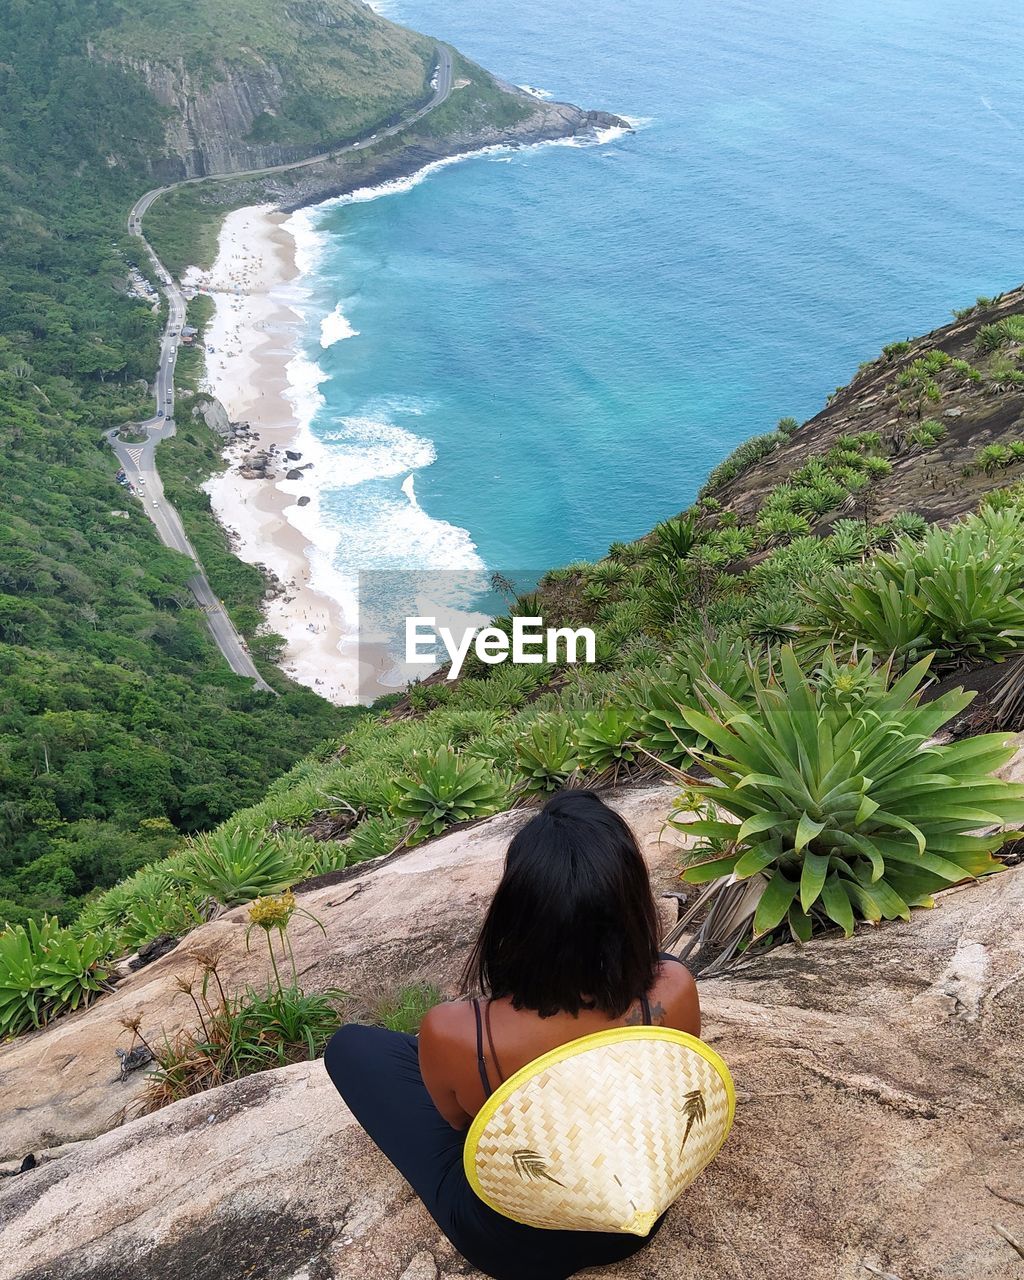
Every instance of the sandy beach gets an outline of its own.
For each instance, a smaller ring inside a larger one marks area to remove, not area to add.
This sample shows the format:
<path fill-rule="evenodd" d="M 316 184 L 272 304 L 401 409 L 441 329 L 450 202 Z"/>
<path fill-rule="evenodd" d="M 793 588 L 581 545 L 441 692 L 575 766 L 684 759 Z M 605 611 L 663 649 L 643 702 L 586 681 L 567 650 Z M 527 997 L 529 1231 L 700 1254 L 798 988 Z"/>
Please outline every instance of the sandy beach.
<path fill-rule="evenodd" d="M 319 553 L 295 522 L 301 515 L 302 482 L 284 480 L 286 470 L 307 465 L 309 458 L 286 459 L 286 451 L 301 452 L 295 404 L 289 397 L 288 365 L 295 357 L 302 319 L 294 284 L 297 274 L 295 242 L 285 227 L 286 216 L 267 204 L 229 212 L 220 231 L 218 258 L 208 275 L 190 268 L 182 282 L 210 293 L 216 312 L 205 332 L 207 389 L 222 403 L 231 422 L 248 422 L 252 435 L 226 449 L 227 469 L 204 484 L 218 519 L 231 535 L 236 554 L 248 563 L 265 566 L 278 578 L 284 590 L 266 603 L 266 627 L 285 638 L 286 646 L 279 665 L 290 676 L 340 706 L 355 703 L 362 694 L 388 691 L 375 681 L 388 664 L 384 655 L 374 652 L 356 654 L 357 608 L 353 590 L 337 599 L 313 588 L 314 569 L 329 577 L 330 567 L 315 560 Z M 265 478 L 247 478 L 238 472 L 243 460 L 262 451 L 271 452 L 273 474 Z"/>

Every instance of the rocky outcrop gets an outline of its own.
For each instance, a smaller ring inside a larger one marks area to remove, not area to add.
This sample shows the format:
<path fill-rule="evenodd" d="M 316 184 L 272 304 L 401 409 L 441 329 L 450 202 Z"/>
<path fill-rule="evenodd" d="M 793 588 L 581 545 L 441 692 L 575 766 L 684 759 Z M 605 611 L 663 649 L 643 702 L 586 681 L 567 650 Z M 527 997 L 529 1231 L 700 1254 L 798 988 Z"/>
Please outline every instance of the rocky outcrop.
<path fill-rule="evenodd" d="M 529 146 L 564 138 L 594 135 L 600 130 L 629 128 L 628 121 L 606 112 L 586 110 L 569 103 L 543 102 L 509 86 L 501 86 L 516 94 L 530 109 L 530 114 L 514 125 L 505 127 L 481 125 L 435 138 L 423 130 L 412 129 L 402 145 L 391 150 L 343 155 L 308 168 L 253 182 L 246 194 L 246 198 L 275 200 L 287 211 L 362 188 L 376 186 L 416 173 L 431 163 L 495 146 Z"/>
<path fill-rule="evenodd" d="M 339 987 L 361 1003 L 404 981 L 425 979 L 451 989 L 498 875 L 510 835 L 527 814 L 522 809 L 445 836 L 390 859 L 330 876 L 331 883 L 301 891 L 301 905 L 325 926 L 326 938 L 312 919 L 297 914 L 289 929 L 301 984 L 310 991 Z M 122 1019 L 140 1017 L 142 1035 L 151 1043 L 194 1023 L 194 1010 L 176 983 L 196 973 L 198 955 L 218 953 L 222 978 L 228 989 L 263 983 L 269 971 L 263 946 L 246 947 L 247 908 L 237 908 L 188 934 L 173 951 L 129 976 L 89 1009 L 59 1020 L 49 1028 L 0 1047 L 0 1095 L 3 1099 L 3 1123 L 0 1127 L 0 1161 L 16 1159 L 62 1144 L 92 1137 L 117 1124 L 142 1090 L 141 1073 L 119 1082 L 115 1048 L 128 1048 L 132 1038 L 122 1025 Z M 615 802 L 638 832 L 657 886 L 665 893 L 678 888 L 679 843 L 673 832 L 661 830 L 673 790 L 660 786 L 625 792 Z M 674 921 L 674 902 L 665 904 Z"/>
<path fill-rule="evenodd" d="M 202 418 L 208 427 L 226 440 L 230 440 L 235 434 L 233 428 L 236 424 L 231 423 L 224 407 L 219 400 L 211 396 L 204 394 L 198 398 L 192 410 L 193 416 Z"/>
<path fill-rule="evenodd" d="M 1020 1088 L 1020 1039 L 1024 1023 L 1024 971 L 1019 938 L 1024 911 L 1024 871 L 1017 870 L 943 895 L 936 910 L 850 939 L 823 938 L 799 951 L 786 947 L 702 987 L 706 1037 L 732 1066 L 738 1089 L 737 1126 L 718 1159 L 672 1210 L 660 1236 L 630 1263 L 600 1272 L 610 1280 L 658 1280 L 686 1275 L 726 1280 L 871 1280 L 1015 1280 L 1023 1263 L 1009 1238 L 1024 1238 L 1024 1097 Z M 363 1135 L 334 1092 L 319 1061 L 245 1079 L 55 1153 L 30 1171 L 0 1181 L 0 1280 L 161 1280 L 170 1274 L 197 1280 L 449 1280 L 474 1274 L 443 1239 L 408 1187 Z M 336 952 L 341 970 L 362 950 L 358 967 L 394 965 L 403 953 L 427 974 L 449 973 L 469 934 L 468 892 L 477 911 L 498 867 L 494 857 L 514 820 L 505 818 L 487 828 L 449 837 L 372 873 L 319 892 L 321 912 L 334 900 L 324 952 Z M 64 1070 L 60 1073 L 72 1083 L 77 1064 L 65 1061 Z"/>
<path fill-rule="evenodd" d="M 182 58 L 164 61 L 101 54 L 90 48 L 91 55 L 100 57 L 141 80 L 165 112 L 165 155 L 152 158 L 152 174 L 162 182 L 291 162 L 310 154 L 310 148 L 253 143 L 246 140 L 258 118 L 279 109 L 285 92 L 285 77 L 273 61 L 252 55 L 243 67 L 219 59 L 211 66 L 190 67 Z"/>

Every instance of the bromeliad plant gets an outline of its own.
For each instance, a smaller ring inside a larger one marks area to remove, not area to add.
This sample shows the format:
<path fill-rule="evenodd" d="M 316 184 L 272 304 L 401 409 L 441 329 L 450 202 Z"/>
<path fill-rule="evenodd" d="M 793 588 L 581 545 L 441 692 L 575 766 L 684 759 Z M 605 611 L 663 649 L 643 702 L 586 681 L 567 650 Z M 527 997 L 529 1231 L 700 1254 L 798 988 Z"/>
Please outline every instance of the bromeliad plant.
<path fill-rule="evenodd" d="M 88 1004 L 94 996 L 109 989 L 107 960 L 112 950 L 112 938 L 103 930 L 81 938 L 60 926 L 56 919 L 45 917 L 41 924 L 31 919 L 27 927 L 15 926 L 0 933 L 0 1040 L 16 1036 L 34 1027 L 38 1028 L 62 1013 Z"/>
<path fill-rule="evenodd" d="M 303 850 L 275 840 L 266 832 L 235 825 L 195 837 L 187 861 L 195 887 L 229 907 L 261 896 L 280 892 L 303 878 L 309 868 L 310 856 Z"/>
<path fill-rule="evenodd" d="M 997 661 L 1024 644 L 1024 519 L 1017 510 L 984 511 L 946 529 L 933 528 L 920 540 L 905 535 L 898 538 L 892 551 L 880 553 L 867 563 L 824 574 L 804 590 L 818 614 L 820 633 L 847 643 L 866 645 L 907 665 L 925 654 L 933 655 L 937 667 L 949 670 L 986 661 Z"/>
<path fill-rule="evenodd" d="M 522 777 L 524 790 L 529 794 L 551 792 L 561 788 L 577 770 L 578 764 L 573 732 L 573 722 L 564 716 L 545 715 L 535 720 L 514 743 L 518 770 Z"/>
<path fill-rule="evenodd" d="M 482 760 L 456 751 L 445 745 L 432 752 L 414 757 L 410 775 L 396 779 L 392 813 L 408 825 L 407 843 L 412 845 L 441 832 L 451 824 L 494 814 L 506 804 L 511 788 L 511 782 Z"/>
<path fill-rule="evenodd" d="M 934 734 L 974 697 L 957 689 L 922 705 L 918 693 L 929 663 L 925 659 L 894 681 L 889 667 L 873 671 L 871 653 L 845 663 L 828 653 L 815 675 L 803 673 L 791 648 L 784 648 L 776 671 L 765 680 L 753 672 L 753 706 L 742 706 L 707 682 L 699 688 L 701 706 L 684 708 L 685 720 L 712 745 L 698 756 L 714 782 L 691 784 L 680 806 L 699 810 L 697 820 L 675 820 L 677 828 L 702 840 L 699 860 L 685 870 L 684 879 L 694 883 L 715 882 L 721 892 L 757 876 L 762 884 L 741 925 L 747 937 L 760 938 L 786 927 L 796 940 L 808 940 L 816 924 L 832 922 L 851 935 L 857 920 L 906 919 L 914 905 L 930 905 L 935 890 L 1000 869 L 992 854 L 1004 841 L 1003 825 L 1024 822 L 1024 788 L 991 776 L 1012 754 L 1003 735 L 985 735 L 943 745 L 928 745 Z"/>

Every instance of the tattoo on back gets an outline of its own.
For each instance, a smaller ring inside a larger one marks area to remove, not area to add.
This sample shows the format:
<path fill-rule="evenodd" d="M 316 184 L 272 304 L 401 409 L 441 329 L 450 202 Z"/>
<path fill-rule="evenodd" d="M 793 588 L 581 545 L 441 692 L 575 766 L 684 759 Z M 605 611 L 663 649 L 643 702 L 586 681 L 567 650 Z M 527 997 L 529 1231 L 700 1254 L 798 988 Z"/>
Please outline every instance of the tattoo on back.
<path fill-rule="evenodd" d="M 643 1009 L 639 1000 L 628 1012 L 624 1020 L 625 1026 L 636 1026 L 644 1024 Z M 651 1021 L 653 1025 L 660 1025 L 664 1022 L 665 1014 L 664 1006 L 659 1000 L 651 1004 Z"/>

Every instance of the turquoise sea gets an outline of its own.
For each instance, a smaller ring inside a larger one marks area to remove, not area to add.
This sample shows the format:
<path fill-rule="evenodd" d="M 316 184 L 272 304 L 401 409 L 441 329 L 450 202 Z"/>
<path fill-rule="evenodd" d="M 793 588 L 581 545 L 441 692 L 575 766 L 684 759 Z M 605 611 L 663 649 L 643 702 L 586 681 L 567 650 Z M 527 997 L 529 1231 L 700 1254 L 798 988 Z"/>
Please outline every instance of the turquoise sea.
<path fill-rule="evenodd" d="M 391 0 L 387 15 L 445 39 L 510 81 L 632 118 L 638 130 L 598 145 L 556 145 L 463 160 L 371 199 L 335 202 L 299 216 L 308 333 L 293 375 L 314 444 L 317 536 L 337 569 L 538 568 L 603 554 L 611 540 L 634 537 L 689 504 L 710 468 L 746 436 L 769 429 L 784 414 L 806 419 L 885 342 L 944 323 L 952 309 L 1024 279 L 1024 17 L 1016 4 L 930 0 L 593 0 L 585 7 L 560 0 Z"/>

